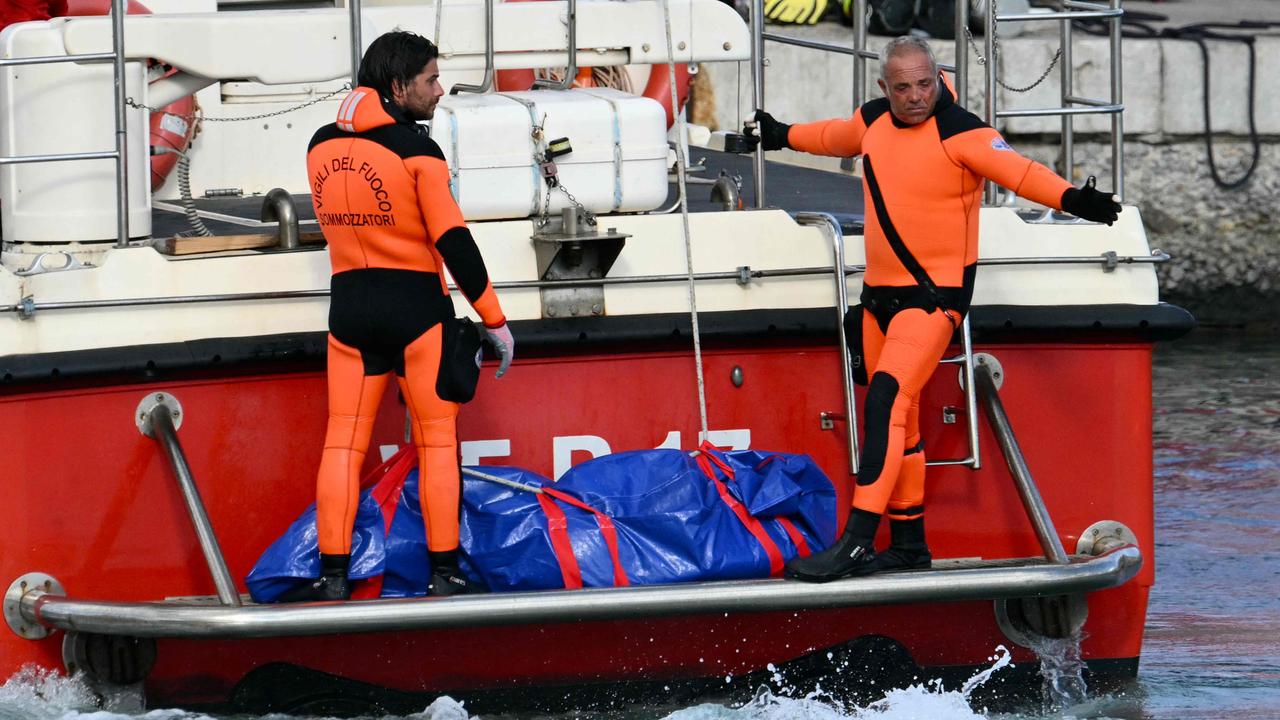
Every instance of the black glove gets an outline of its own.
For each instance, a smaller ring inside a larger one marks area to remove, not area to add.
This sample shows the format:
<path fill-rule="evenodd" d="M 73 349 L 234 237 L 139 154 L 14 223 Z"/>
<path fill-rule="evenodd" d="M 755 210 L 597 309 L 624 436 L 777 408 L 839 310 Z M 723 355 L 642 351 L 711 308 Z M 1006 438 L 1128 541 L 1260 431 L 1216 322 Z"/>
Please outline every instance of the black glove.
<path fill-rule="evenodd" d="M 755 110 L 754 122 L 745 123 L 743 133 L 746 140 L 753 146 L 757 143 L 761 143 L 764 150 L 768 151 L 789 148 L 788 135 L 791 125 L 775 120 L 769 113 L 762 110 Z"/>
<path fill-rule="evenodd" d="M 1090 176 L 1081 188 L 1070 188 L 1064 191 L 1061 200 L 1062 209 L 1085 220 L 1111 225 L 1117 220 L 1121 207 L 1117 196 L 1096 190 L 1096 177 Z"/>

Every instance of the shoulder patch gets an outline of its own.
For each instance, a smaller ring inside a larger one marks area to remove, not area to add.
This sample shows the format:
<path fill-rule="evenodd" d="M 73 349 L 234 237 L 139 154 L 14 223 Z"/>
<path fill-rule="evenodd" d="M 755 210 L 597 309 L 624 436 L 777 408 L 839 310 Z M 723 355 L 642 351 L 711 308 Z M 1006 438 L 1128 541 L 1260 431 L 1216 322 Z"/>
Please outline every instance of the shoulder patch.
<path fill-rule="evenodd" d="M 366 139 L 377 143 L 394 152 L 402 158 L 406 158 L 418 156 L 429 156 L 444 160 L 444 155 L 437 143 L 426 134 L 417 132 L 413 128 L 399 124 L 377 127 L 360 135 Z"/>
<path fill-rule="evenodd" d="M 889 112 L 890 106 L 887 98 L 881 97 L 863 104 L 859 109 L 864 123 L 869 128 L 880 117 Z"/>
<path fill-rule="evenodd" d="M 993 150 L 1004 151 L 1012 151 L 1011 146 L 1001 137 L 997 136 L 991 140 L 990 145 Z"/>
<path fill-rule="evenodd" d="M 962 133 L 989 127 L 986 123 L 972 113 L 958 105 L 952 104 L 947 107 L 937 114 L 936 119 L 940 139 L 945 141 L 949 138 Z"/>

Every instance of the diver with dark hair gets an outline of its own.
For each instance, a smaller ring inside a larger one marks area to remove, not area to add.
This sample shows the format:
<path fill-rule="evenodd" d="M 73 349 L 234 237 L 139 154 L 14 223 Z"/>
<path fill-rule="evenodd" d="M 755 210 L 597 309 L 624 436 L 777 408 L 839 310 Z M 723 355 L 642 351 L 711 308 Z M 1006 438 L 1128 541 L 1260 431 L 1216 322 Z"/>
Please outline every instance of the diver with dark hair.
<path fill-rule="evenodd" d="M 863 158 L 866 260 L 860 329 L 869 382 L 864 408 L 864 451 L 845 531 L 828 550 L 787 564 L 787 576 L 816 583 L 886 570 L 928 568 L 932 562 L 924 534 L 925 455 L 919 428 L 919 397 L 969 308 L 975 280 L 979 212 L 984 179 L 991 180 L 1021 196 L 1091 221 L 1113 224 L 1121 208 L 1115 195 L 1094 189 L 1092 178 L 1078 189 L 1046 167 L 1015 152 L 997 131 L 960 106 L 946 85 L 928 43 L 906 35 L 890 41 L 881 52 L 879 86 L 886 96 L 863 104 L 851 117 L 788 126 L 759 109 L 745 133 L 766 150 L 789 148 L 813 154 Z M 882 517 L 888 512 L 892 542 L 885 551 L 877 553 L 873 544 Z"/>
<path fill-rule="evenodd" d="M 448 595 L 476 590 L 458 569 L 460 474 L 455 420 L 463 398 L 442 397 L 444 323 L 455 315 L 443 271 L 447 268 L 483 323 L 484 334 L 501 359 L 496 377 L 502 377 L 512 361 L 514 343 L 482 258 L 449 187 L 450 173 L 441 150 L 418 122 L 430 119 L 443 92 L 439 81 L 438 50 L 432 42 L 412 32 L 393 31 L 374 39 L 363 57 L 358 76 L 360 84 L 339 105 L 336 121 L 317 130 L 307 152 L 307 168 L 315 213 L 328 244 L 332 270 L 328 346 L 329 419 L 317 481 L 317 527 L 322 576 L 287 596 L 284 600 L 328 600 L 349 598 L 348 566 L 359 491 L 359 475 L 369 445 L 375 416 L 389 379 L 394 375 L 410 412 L 413 441 L 418 453 L 420 498 L 432 571 L 429 595 Z"/>

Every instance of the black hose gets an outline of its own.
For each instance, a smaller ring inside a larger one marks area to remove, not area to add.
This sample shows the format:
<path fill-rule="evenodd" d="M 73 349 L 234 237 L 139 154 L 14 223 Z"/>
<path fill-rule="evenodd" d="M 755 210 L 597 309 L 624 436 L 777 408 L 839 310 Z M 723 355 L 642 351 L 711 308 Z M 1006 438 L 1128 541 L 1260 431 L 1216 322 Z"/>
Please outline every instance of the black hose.
<path fill-rule="evenodd" d="M 1223 33 L 1214 30 L 1257 30 L 1280 26 L 1280 23 L 1265 21 L 1241 21 L 1237 23 L 1199 23 L 1180 27 L 1158 29 L 1148 23 L 1168 19 L 1159 14 L 1126 12 L 1122 17 L 1122 36 L 1150 39 L 1163 38 L 1193 41 L 1200 47 L 1202 59 L 1204 137 L 1208 164 L 1212 178 L 1217 186 L 1226 189 L 1236 189 L 1245 185 L 1253 175 L 1259 163 L 1261 144 L 1256 125 L 1255 103 L 1256 99 L 1256 59 L 1255 36 Z M 1234 41 L 1244 43 L 1249 52 L 1248 108 L 1249 137 L 1252 148 L 1252 154 L 1248 167 L 1239 178 L 1229 181 L 1223 179 L 1215 163 L 1210 101 L 1210 59 L 1206 40 Z M 1085 32 L 1104 35 L 1108 33 L 1107 20 L 1076 20 L 1075 25 Z"/>

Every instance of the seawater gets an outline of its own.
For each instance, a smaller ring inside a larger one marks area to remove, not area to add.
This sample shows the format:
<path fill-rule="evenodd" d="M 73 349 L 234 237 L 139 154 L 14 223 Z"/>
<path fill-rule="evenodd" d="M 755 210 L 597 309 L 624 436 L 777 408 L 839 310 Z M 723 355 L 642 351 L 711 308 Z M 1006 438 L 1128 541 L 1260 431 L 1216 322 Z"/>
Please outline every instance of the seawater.
<path fill-rule="evenodd" d="M 1055 718 L 1118 718 L 1126 720 L 1256 720 L 1280 718 L 1280 338 L 1197 332 L 1185 339 L 1157 346 L 1154 363 L 1157 585 L 1152 591 L 1139 679 L 1130 689 L 1089 697 L 1071 667 L 1070 648 L 1059 649 L 1064 666 L 1049 678 L 1047 705 L 1017 713 L 992 713 L 970 701 L 970 693 L 1009 664 L 1005 650 L 993 647 L 989 666 L 956 691 L 926 684 L 892 691 L 866 706 L 846 706 L 820 691 L 796 698 L 762 691 L 742 706 L 714 704 L 674 707 L 655 704 L 610 717 L 651 720 L 1028 720 Z M 0 685 L 0 720 L 285 720 L 285 715 L 221 717 L 164 709 L 137 711 L 131 697 L 114 698 L 101 709 L 93 692 L 75 678 L 26 670 Z M 469 720 L 465 705 L 443 696 L 404 720 Z M 484 716 L 493 720 L 545 720 L 532 716 Z"/>

